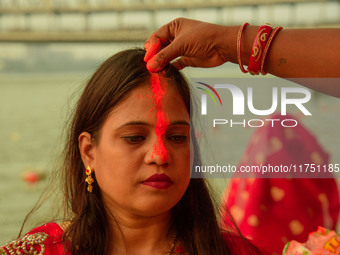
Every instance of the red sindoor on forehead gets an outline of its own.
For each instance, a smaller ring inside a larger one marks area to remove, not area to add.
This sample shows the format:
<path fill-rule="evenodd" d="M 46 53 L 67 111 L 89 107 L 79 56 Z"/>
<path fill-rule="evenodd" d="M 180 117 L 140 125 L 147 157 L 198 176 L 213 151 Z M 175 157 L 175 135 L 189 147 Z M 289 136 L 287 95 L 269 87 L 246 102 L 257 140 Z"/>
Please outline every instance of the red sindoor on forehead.
<path fill-rule="evenodd" d="M 161 157 L 162 162 L 166 162 L 168 155 L 168 153 L 164 144 L 163 138 L 169 124 L 169 120 L 167 118 L 165 114 L 162 110 L 162 106 L 163 98 L 165 94 L 165 89 L 162 87 L 159 74 L 157 73 L 152 73 L 151 76 L 151 88 L 154 100 L 155 107 L 156 113 L 156 121 L 155 132 L 157 136 L 157 143 L 154 144 L 153 153 L 152 155 L 157 155 Z"/>

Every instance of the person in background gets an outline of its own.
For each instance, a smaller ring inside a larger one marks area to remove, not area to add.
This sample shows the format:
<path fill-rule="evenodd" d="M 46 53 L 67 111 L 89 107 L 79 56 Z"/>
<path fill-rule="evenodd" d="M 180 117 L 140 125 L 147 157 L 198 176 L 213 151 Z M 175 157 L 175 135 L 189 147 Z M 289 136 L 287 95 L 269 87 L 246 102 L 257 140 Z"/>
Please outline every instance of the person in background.
<path fill-rule="evenodd" d="M 319 173 L 316 169 L 312 177 L 310 173 L 268 173 L 267 176 L 249 173 L 248 178 L 239 178 L 242 174 L 235 173 L 226 187 L 224 199 L 224 204 L 235 220 L 243 235 L 249 238 L 259 247 L 263 247 L 273 255 L 281 254 L 286 243 L 292 240 L 303 243 L 308 239 L 309 233 L 317 230 L 319 226 L 332 230 L 337 227 L 339 212 L 339 195 L 337 183 L 332 173 Z M 297 127 L 286 127 L 265 125 L 256 129 L 250 139 L 247 147 L 238 165 L 238 170 L 243 166 L 269 166 L 273 167 L 288 166 L 307 166 L 324 168 L 328 167 L 330 155 L 321 145 L 316 137 L 300 123 Z M 290 114 L 283 116 L 279 114 L 270 115 L 271 119 L 283 120 L 288 117 L 290 119 L 298 119 Z M 229 215 L 225 214 L 228 220 Z"/>

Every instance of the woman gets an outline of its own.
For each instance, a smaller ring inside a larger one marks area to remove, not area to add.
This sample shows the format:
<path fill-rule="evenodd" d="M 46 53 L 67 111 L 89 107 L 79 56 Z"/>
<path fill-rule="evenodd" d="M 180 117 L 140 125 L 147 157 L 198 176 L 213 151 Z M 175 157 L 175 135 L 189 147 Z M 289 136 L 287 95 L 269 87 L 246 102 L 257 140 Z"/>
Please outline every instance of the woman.
<path fill-rule="evenodd" d="M 227 232 L 221 231 L 214 206 L 204 179 L 190 179 L 190 160 L 199 164 L 199 154 L 190 117 L 190 94 L 187 82 L 176 69 L 169 65 L 159 74 L 150 74 L 143 59 L 146 51 L 139 49 L 121 51 L 103 63 L 89 81 L 78 101 L 70 126 L 64 153 L 64 161 L 60 170 L 64 183 L 62 204 L 65 209 L 64 220 L 61 224 L 50 223 L 35 229 L 24 237 L 7 245 L 0 249 L 0 254 L 19 254 L 29 250 L 33 254 L 108 254 L 249 254 L 262 254 L 259 250 L 243 237 Z M 190 147 L 195 152 L 190 156 Z"/>

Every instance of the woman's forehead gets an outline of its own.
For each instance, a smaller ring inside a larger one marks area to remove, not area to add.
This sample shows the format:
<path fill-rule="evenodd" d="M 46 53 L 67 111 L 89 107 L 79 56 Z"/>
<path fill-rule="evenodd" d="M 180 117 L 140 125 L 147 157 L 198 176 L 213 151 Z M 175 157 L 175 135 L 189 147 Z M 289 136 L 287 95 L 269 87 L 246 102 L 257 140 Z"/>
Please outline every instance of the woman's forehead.
<path fill-rule="evenodd" d="M 129 119 L 138 120 L 152 119 L 156 115 L 155 103 L 155 99 L 153 94 L 151 90 L 151 84 L 148 82 L 143 84 L 139 85 L 134 89 L 115 106 L 110 113 L 109 118 L 114 117 L 117 121 L 121 122 L 125 121 Z M 189 119 L 189 114 L 184 103 L 182 97 L 174 85 L 162 84 L 165 93 L 162 99 L 161 107 L 168 117 L 174 119 Z"/>

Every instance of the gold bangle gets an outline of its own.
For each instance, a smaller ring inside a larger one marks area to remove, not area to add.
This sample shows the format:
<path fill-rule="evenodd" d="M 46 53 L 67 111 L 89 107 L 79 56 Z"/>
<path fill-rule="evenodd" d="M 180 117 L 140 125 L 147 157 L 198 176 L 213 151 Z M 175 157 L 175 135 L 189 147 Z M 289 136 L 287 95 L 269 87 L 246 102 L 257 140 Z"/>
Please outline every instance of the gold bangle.
<path fill-rule="evenodd" d="M 249 23 L 244 23 L 240 28 L 238 33 L 237 44 L 237 53 L 238 63 L 240 68 L 243 73 L 248 73 L 248 72 L 243 66 L 241 56 L 241 44 L 243 32 L 245 28 L 245 27 L 249 25 Z"/>
<path fill-rule="evenodd" d="M 263 55 L 260 68 L 260 71 L 262 75 L 266 75 L 267 74 L 264 70 L 264 66 L 267 53 L 269 49 L 273 39 L 275 36 L 283 27 L 279 26 L 280 27 L 276 27 L 271 34 L 270 37 L 269 37 L 263 52 Z"/>

